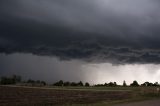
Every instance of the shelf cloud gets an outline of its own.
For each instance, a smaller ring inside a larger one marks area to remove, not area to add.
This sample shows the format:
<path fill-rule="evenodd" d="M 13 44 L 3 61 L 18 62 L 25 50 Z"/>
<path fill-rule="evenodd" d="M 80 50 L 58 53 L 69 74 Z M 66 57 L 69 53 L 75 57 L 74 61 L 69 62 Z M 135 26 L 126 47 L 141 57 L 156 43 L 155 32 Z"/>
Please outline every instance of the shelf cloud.
<path fill-rule="evenodd" d="M 0 52 L 8 54 L 13 53 L 31 53 L 36 55 L 45 56 L 55 56 L 63 60 L 71 60 L 76 59 L 95 63 L 108 62 L 114 64 L 132 64 L 137 63 L 144 64 L 148 63 L 159 64 L 160 62 L 160 29 L 160 16 L 159 12 L 160 8 L 160 4 L 159 0 L 118 0 L 66 0 L 13 0 L 0 0 Z"/>

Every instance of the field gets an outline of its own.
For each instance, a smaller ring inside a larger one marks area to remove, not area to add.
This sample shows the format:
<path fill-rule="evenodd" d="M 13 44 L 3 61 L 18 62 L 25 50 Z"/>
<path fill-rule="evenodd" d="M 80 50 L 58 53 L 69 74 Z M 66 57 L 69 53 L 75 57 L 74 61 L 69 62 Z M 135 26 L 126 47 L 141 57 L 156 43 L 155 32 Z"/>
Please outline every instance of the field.
<path fill-rule="evenodd" d="M 159 92 L 156 91 L 156 87 L 42 87 L 25 87 L 7 86 L 0 86 L 0 106 L 63 106 L 68 106 L 72 105 L 73 106 L 89 106 L 107 106 L 119 103 L 135 101 L 147 99 L 159 98 L 160 96 Z"/>

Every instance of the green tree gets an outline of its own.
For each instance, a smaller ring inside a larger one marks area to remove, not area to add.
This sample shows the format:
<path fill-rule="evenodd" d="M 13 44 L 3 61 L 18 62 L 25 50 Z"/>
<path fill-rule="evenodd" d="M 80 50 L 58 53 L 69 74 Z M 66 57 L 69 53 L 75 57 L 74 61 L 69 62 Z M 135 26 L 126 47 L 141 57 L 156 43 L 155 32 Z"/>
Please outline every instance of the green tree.
<path fill-rule="evenodd" d="M 81 80 L 78 84 L 78 86 L 83 86 L 83 82 Z"/>
<path fill-rule="evenodd" d="M 78 84 L 74 82 L 73 83 L 72 81 L 71 86 L 78 86 Z"/>
<path fill-rule="evenodd" d="M 1 77 L 0 80 L 0 84 L 4 85 L 11 84 L 15 84 L 21 82 L 21 77 L 19 76 L 14 75 L 11 77 Z"/>
<path fill-rule="evenodd" d="M 87 81 L 85 84 L 86 87 L 89 87 L 90 85 Z"/>
<path fill-rule="evenodd" d="M 117 83 L 116 82 L 112 83 L 115 85 L 113 86 L 117 86 Z"/>
<path fill-rule="evenodd" d="M 64 82 L 64 86 L 70 86 L 71 85 L 70 82 Z"/>
<path fill-rule="evenodd" d="M 13 74 L 12 79 L 15 83 L 20 83 L 21 81 L 21 76 L 14 75 Z"/>
<path fill-rule="evenodd" d="M 126 81 L 123 81 L 123 86 L 126 87 L 127 86 Z"/>
<path fill-rule="evenodd" d="M 156 82 L 152 85 L 155 86 L 159 86 L 159 84 L 160 83 Z"/>
<path fill-rule="evenodd" d="M 1 85 L 14 84 L 15 82 L 10 78 L 5 77 L 1 77 L 0 83 Z"/>
<path fill-rule="evenodd" d="M 134 87 L 139 86 L 138 82 L 135 80 L 136 81 L 132 81 L 134 82 L 129 85 L 131 86 L 136 86 Z"/>
<path fill-rule="evenodd" d="M 43 86 L 47 85 L 45 81 L 41 81 L 41 84 L 45 85 Z"/>
<path fill-rule="evenodd" d="M 63 81 L 61 80 L 53 84 L 55 86 L 63 86 Z"/>
<path fill-rule="evenodd" d="M 116 82 L 110 82 L 109 81 L 108 86 L 117 86 Z"/>
<path fill-rule="evenodd" d="M 31 79 L 30 79 L 26 82 L 29 83 L 35 83 L 35 81 Z"/>
<path fill-rule="evenodd" d="M 105 83 L 104 86 L 108 86 L 108 83 Z"/>

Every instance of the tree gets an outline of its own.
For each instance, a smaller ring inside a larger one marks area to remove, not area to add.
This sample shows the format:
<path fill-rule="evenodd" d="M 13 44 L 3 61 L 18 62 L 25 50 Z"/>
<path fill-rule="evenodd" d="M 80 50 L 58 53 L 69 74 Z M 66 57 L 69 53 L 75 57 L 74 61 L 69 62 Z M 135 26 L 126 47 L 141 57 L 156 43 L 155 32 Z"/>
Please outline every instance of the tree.
<path fill-rule="evenodd" d="M 78 84 L 78 86 L 83 86 L 83 82 L 81 80 Z"/>
<path fill-rule="evenodd" d="M 53 84 L 55 86 L 63 86 L 63 81 L 61 80 Z"/>
<path fill-rule="evenodd" d="M 2 77 L 1 76 L 0 84 L 3 85 L 11 84 L 15 84 L 15 83 L 12 78 Z"/>
<path fill-rule="evenodd" d="M 117 84 L 118 83 L 114 82 L 114 86 L 117 86 Z"/>
<path fill-rule="evenodd" d="M 13 74 L 12 79 L 15 83 L 20 83 L 21 81 L 21 76 L 14 75 Z"/>
<path fill-rule="evenodd" d="M 158 84 L 158 82 L 153 84 L 154 83 L 146 82 L 140 85 L 143 86 L 157 86 Z"/>
<path fill-rule="evenodd" d="M 70 86 L 70 82 L 64 82 L 64 86 Z"/>
<path fill-rule="evenodd" d="M 4 85 L 11 84 L 15 84 L 21 82 L 21 77 L 16 75 L 11 76 L 13 77 L 1 77 L 0 82 L 0 84 Z"/>
<path fill-rule="evenodd" d="M 45 81 L 41 81 L 41 85 L 42 83 L 45 87 L 46 83 Z"/>
<path fill-rule="evenodd" d="M 125 81 L 123 81 L 123 86 L 126 87 L 127 85 Z"/>
<path fill-rule="evenodd" d="M 105 83 L 104 86 L 108 86 L 108 83 Z"/>
<path fill-rule="evenodd" d="M 30 79 L 26 82 L 28 83 L 33 84 L 36 82 L 34 80 Z"/>
<path fill-rule="evenodd" d="M 86 87 L 89 87 L 90 85 L 87 81 L 85 84 Z"/>
<path fill-rule="evenodd" d="M 105 85 L 102 84 L 97 84 L 93 86 L 97 87 L 101 87 Z"/>
<path fill-rule="evenodd" d="M 144 83 L 140 85 L 142 86 L 150 86 L 150 83 L 148 82 L 144 82 Z"/>
<path fill-rule="evenodd" d="M 152 85 L 155 86 L 159 86 L 159 84 L 160 83 L 156 82 Z"/>
<path fill-rule="evenodd" d="M 39 84 L 42 82 L 39 80 L 37 80 L 36 83 Z"/>
<path fill-rule="evenodd" d="M 107 84 L 110 86 L 114 86 L 114 84 L 115 83 L 111 82 Z"/>
<path fill-rule="evenodd" d="M 139 86 L 138 82 L 135 80 L 136 81 L 132 81 L 134 82 L 129 85 L 131 86 L 136 86 L 134 87 Z"/>
<path fill-rule="evenodd" d="M 78 86 L 78 84 L 74 82 L 73 83 L 72 81 L 71 86 Z"/>
<path fill-rule="evenodd" d="M 117 83 L 115 82 L 112 82 L 108 83 L 108 86 L 117 86 Z M 105 85 L 105 84 L 104 83 L 104 85 Z"/>

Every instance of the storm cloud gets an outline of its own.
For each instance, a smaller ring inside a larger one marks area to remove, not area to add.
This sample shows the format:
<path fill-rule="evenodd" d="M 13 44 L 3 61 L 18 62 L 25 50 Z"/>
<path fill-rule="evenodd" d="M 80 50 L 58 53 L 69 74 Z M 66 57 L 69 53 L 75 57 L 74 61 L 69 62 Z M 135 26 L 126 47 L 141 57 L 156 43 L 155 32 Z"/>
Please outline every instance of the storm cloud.
<path fill-rule="evenodd" d="M 143 83 L 147 81 L 151 82 L 155 82 L 160 81 L 160 65 L 158 64 L 127 64 L 123 65 L 119 64 L 120 65 L 114 65 L 110 63 L 90 63 L 79 60 L 64 61 L 60 61 L 60 60 L 54 57 L 42 56 L 38 56 L 30 54 L 16 53 L 15 53 L 8 55 L 4 54 L 0 54 L 0 76 L 11 76 L 15 74 L 18 75 L 22 76 L 23 80 L 33 79 L 36 80 L 43 80 L 51 84 L 59 80 L 68 81 L 73 82 L 71 81 L 77 82 L 79 81 L 88 82 L 91 84 L 104 83 L 112 81 L 112 82 L 116 81 L 118 84 L 122 84 L 124 80 L 129 84 L 132 83 L 133 80 L 137 80 L 139 83 Z"/>
<path fill-rule="evenodd" d="M 0 52 L 8 54 L 13 53 L 31 53 L 36 55 L 49 56 L 54 56 L 58 57 L 63 60 L 67 60 L 78 59 L 89 62 L 109 62 L 115 64 L 147 63 L 151 63 L 158 64 L 160 63 L 160 29 L 160 16 L 159 12 L 160 8 L 160 2 L 157 0 L 117 0 L 51 0 L 0 0 Z"/>

